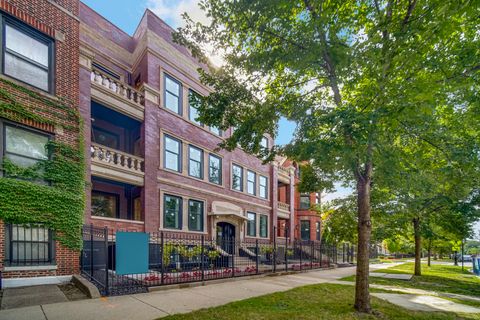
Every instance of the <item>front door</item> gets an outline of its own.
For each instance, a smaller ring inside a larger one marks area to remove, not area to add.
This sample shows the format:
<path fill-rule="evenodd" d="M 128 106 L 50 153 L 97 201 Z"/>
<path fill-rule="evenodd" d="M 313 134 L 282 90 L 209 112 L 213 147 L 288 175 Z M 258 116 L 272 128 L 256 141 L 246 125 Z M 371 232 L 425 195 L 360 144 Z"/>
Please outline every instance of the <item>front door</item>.
<path fill-rule="evenodd" d="M 216 234 L 217 244 L 226 252 L 230 254 L 234 254 L 235 242 L 235 226 L 229 223 L 225 222 L 218 222 L 216 228 Z"/>

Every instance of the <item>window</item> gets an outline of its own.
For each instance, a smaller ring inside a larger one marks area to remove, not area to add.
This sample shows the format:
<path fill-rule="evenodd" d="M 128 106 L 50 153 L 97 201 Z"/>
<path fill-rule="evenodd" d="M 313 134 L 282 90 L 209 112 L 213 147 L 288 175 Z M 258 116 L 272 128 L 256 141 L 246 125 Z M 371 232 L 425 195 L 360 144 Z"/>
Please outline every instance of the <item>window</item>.
<path fill-rule="evenodd" d="M 182 148 L 182 143 L 178 140 L 167 135 L 164 135 L 164 168 L 179 172 L 182 172 L 181 164 L 182 162 L 181 158 Z"/>
<path fill-rule="evenodd" d="M 267 149 L 269 148 L 268 143 L 268 138 L 264 137 L 262 137 L 260 144 L 263 149 Z"/>
<path fill-rule="evenodd" d="M 209 182 L 221 185 L 222 183 L 222 160 L 221 158 L 211 154 L 209 156 Z"/>
<path fill-rule="evenodd" d="M 52 92 L 53 56 L 53 40 L 38 32 L 30 27 L 8 17 L 4 17 L 3 26 L 3 41 L 4 43 L 2 55 L 3 59 L 3 73 L 11 77 L 48 92 Z"/>
<path fill-rule="evenodd" d="M 4 139 L 3 152 L 5 157 L 16 165 L 23 167 L 29 167 L 33 166 L 39 162 L 48 159 L 48 154 L 46 150 L 46 146 L 49 140 L 47 135 L 38 133 L 34 131 L 25 129 L 19 127 L 6 124 L 4 127 Z"/>
<path fill-rule="evenodd" d="M 91 214 L 94 216 L 113 218 L 119 218 L 119 198 L 118 194 L 109 193 L 97 191 L 92 191 L 91 202 Z"/>
<path fill-rule="evenodd" d="M 182 220 L 181 222 L 182 214 L 182 198 L 174 196 L 168 195 L 164 195 L 164 228 L 175 229 L 182 229 Z"/>
<path fill-rule="evenodd" d="M 92 129 L 93 138 L 93 142 L 100 144 L 107 147 L 119 150 L 119 139 L 120 141 L 119 135 L 113 133 L 93 126 Z"/>
<path fill-rule="evenodd" d="M 256 195 L 256 173 L 248 170 L 247 173 L 247 192 L 252 195 Z"/>
<path fill-rule="evenodd" d="M 319 205 L 320 203 L 321 205 L 321 194 L 317 192 L 315 195 L 316 196 L 315 200 L 315 204 Z"/>
<path fill-rule="evenodd" d="M 243 168 L 237 165 L 232 165 L 232 189 L 239 191 L 243 191 Z"/>
<path fill-rule="evenodd" d="M 204 206 L 202 201 L 190 200 L 189 201 L 188 222 L 188 226 L 190 231 L 203 231 L 203 216 Z"/>
<path fill-rule="evenodd" d="M 222 132 L 219 128 L 212 126 L 211 125 L 210 130 L 211 132 L 219 136 L 222 136 Z"/>
<path fill-rule="evenodd" d="M 262 198 L 267 199 L 268 197 L 268 178 L 264 176 L 259 176 L 259 196 Z"/>
<path fill-rule="evenodd" d="M 203 179 L 203 162 L 204 164 L 203 155 L 203 150 L 200 149 L 193 146 L 189 146 L 189 162 L 188 167 L 189 175 L 196 178 Z"/>
<path fill-rule="evenodd" d="M 260 235 L 260 237 L 262 237 L 266 238 L 268 235 L 268 217 L 265 215 L 260 215 L 260 219 L 259 223 L 260 231 L 259 229 Z"/>
<path fill-rule="evenodd" d="M 302 194 L 300 197 L 300 209 L 306 210 L 310 209 L 311 204 L 310 203 L 310 195 L 308 194 Z"/>
<path fill-rule="evenodd" d="M 320 222 L 317 221 L 315 224 L 316 226 L 316 240 L 319 241 L 320 241 L 321 234 L 320 227 Z"/>
<path fill-rule="evenodd" d="M 189 120 L 193 122 L 198 125 L 203 126 L 200 122 L 196 120 L 199 116 L 198 111 L 198 106 L 200 102 L 201 96 L 197 93 L 191 90 L 189 90 Z"/>
<path fill-rule="evenodd" d="M 181 91 L 182 87 L 180 83 L 169 76 L 165 75 L 165 86 L 164 99 L 165 107 L 170 110 L 178 114 L 182 115 Z"/>
<path fill-rule="evenodd" d="M 141 198 L 140 196 L 133 198 L 133 219 L 137 221 L 142 221 L 142 203 Z"/>
<path fill-rule="evenodd" d="M 10 266 L 29 265 L 42 265 L 54 263 L 54 249 L 52 233 L 50 230 L 41 226 L 15 225 L 7 225 L 6 235 L 7 239 L 6 264 Z"/>
<path fill-rule="evenodd" d="M 301 240 L 310 240 L 310 221 L 306 220 L 302 220 L 301 223 Z"/>
<path fill-rule="evenodd" d="M 256 235 L 256 214 L 251 212 L 248 212 L 247 215 L 248 220 L 247 223 L 247 235 L 255 237 Z"/>

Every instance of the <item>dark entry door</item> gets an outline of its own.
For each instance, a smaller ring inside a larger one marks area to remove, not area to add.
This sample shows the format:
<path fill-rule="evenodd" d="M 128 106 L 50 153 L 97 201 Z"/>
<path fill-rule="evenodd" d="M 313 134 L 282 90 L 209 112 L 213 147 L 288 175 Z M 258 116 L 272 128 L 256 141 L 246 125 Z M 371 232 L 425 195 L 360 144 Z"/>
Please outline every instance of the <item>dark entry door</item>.
<path fill-rule="evenodd" d="M 223 250 L 230 254 L 234 254 L 235 240 L 235 226 L 229 223 L 224 222 L 221 222 L 217 223 L 216 231 L 216 235 L 217 243 Z"/>

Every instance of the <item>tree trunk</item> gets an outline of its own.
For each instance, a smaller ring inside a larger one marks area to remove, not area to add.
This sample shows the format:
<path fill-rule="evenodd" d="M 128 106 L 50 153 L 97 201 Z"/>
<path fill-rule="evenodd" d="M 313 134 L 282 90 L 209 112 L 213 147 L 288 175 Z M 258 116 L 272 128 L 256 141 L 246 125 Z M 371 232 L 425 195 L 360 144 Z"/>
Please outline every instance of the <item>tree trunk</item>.
<path fill-rule="evenodd" d="M 420 218 L 417 217 L 413 219 L 415 248 L 415 270 L 414 274 L 417 276 L 421 276 L 421 250 L 422 246 L 421 244 L 420 223 Z"/>
<path fill-rule="evenodd" d="M 355 296 L 355 309 L 360 312 L 371 313 L 368 276 L 369 276 L 369 245 L 371 232 L 370 209 L 370 177 L 368 174 L 367 177 L 363 176 L 357 176 L 357 194 L 358 216 L 358 238 L 357 261 L 356 277 Z"/>
<path fill-rule="evenodd" d="M 428 265 L 430 268 L 431 264 L 431 240 L 429 240 L 428 245 Z"/>

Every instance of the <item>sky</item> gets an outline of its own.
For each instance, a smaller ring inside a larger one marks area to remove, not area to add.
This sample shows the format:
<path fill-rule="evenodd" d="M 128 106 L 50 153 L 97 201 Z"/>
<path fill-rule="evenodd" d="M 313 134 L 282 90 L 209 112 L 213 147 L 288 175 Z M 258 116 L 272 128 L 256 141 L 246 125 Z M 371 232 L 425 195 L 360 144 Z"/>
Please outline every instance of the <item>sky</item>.
<path fill-rule="evenodd" d="M 151 10 L 155 13 L 167 23 L 174 28 L 182 27 L 183 21 L 181 15 L 186 11 L 195 21 L 205 21 L 205 17 L 198 6 L 198 0 L 81 0 L 86 4 L 127 33 L 132 35 L 136 28 L 144 12 L 147 8 Z M 282 145 L 291 141 L 295 128 L 295 123 L 282 119 L 279 123 L 279 131 L 276 139 L 276 143 Z M 325 195 L 324 201 L 335 199 L 352 193 L 352 189 L 340 187 L 340 184 L 336 184 L 336 192 Z M 480 235 L 480 221 L 476 226 L 476 230 Z"/>

